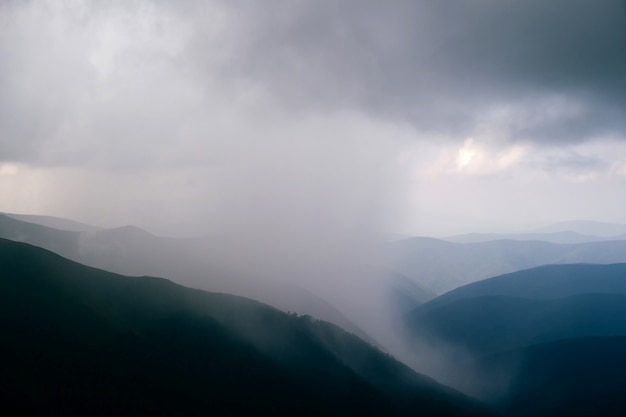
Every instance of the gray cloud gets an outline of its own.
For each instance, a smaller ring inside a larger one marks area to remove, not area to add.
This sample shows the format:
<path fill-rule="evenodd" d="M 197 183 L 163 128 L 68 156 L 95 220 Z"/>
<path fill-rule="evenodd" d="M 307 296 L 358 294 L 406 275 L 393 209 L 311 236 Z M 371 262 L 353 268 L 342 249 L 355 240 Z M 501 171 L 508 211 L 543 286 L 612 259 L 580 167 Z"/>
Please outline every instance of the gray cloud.
<path fill-rule="evenodd" d="M 497 1 L 493 0 L 398 0 L 385 2 L 365 0 L 247 0 L 179 1 L 153 0 L 0 2 L 0 163 L 24 162 L 24 170 L 41 168 L 51 195 L 68 184 L 49 171 L 68 169 L 85 180 L 70 188 L 97 212 L 100 208 L 94 194 L 83 193 L 93 182 L 89 176 L 113 176 L 100 187 L 136 202 L 137 218 L 159 224 L 159 213 L 145 214 L 157 206 L 188 219 L 192 230 L 206 211 L 233 212 L 232 205 L 252 206 L 259 200 L 250 190 L 274 186 L 277 194 L 296 199 L 274 208 L 269 201 L 263 225 L 278 212 L 298 212 L 293 223 L 306 223 L 308 207 L 299 201 L 342 198 L 350 188 L 362 190 L 362 200 L 387 198 L 380 190 L 405 187 L 370 169 L 372 157 L 388 173 L 397 168 L 400 153 L 421 153 L 421 160 L 440 158 L 440 138 L 459 140 L 445 145 L 453 160 L 466 138 L 473 137 L 489 157 L 508 156 L 516 140 L 526 150 L 521 160 L 539 161 L 539 165 L 505 164 L 499 170 L 525 175 L 538 168 L 544 173 L 587 172 L 592 169 L 565 156 L 572 149 L 587 158 L 601 141 L 603 156 L 616 176 L 623 171 L 612 139 L 624 140 L 626 129 L 626 54 L 622 53 L 626 33 L 624 1 L 612 0 Z M 363 205 L 347 198 L 327 209 L 339 220 Z M 455 195 L 457 183 L 433 191 L 434 195 Z M 173 184 L 178 192 L 166 196 L 160 193 L 161 183 Z M 74 200 L 68 190 L 57 207 Z M 122 179 L 137 173 L 143 177 L 135 183 Z M 129 214 L 121 207 L 116 219 Z M 593 172 L 608 172 L 598 164 Z M 413 162 L 405 155 L 407 171 Z M 357 160 L 359 169 L 349 169 Z M 239 217 L 251 216 L 245 209 Z"/>
<path fill-rule="evenodd" d="M 405 135 L 394 125 L 371 120 L 348 103 L 330 112 L 318 112 L 314 101 L 301 112 L 286 110 L 286 96 L 279 95 L 262 74 L 243 71 L 255 61 L 241 58 L 242 48 L 262 30 L 244 25 L 256 5 L 212 2 L 118 1 L 108 2 L 55 0 L 0 6 L 4 22 L 0 29 L 0 92 L 0 105 L 9 111 L 0 127 L 0 169 L 5 162 L 12 174 L 0 176 L 0 194 L 10 196 L 1 202 L 3 207 L 16 207 L 15 211 L 42 211 L 48 214 L 77 213 L 78 219 L 110 219 L 107 223 L 133 223 L 160 232 L 204 234 L 214 236 L 216 249 L 226 263 L 259 275 L 310 283 L 316 292 L 349 299 L 358 285 L 360 296 L 383 298 L 372 289 L 386 277 L 376 269 L 368 280 L 359 271 L 374 264 L 389 208 L 395 201 L 397 147 Z M 352 306 L 366 315 L 371 314 L 373 301 L 366 306 L 353 301 Z M 265 14 L 282 12 L 277 2 Z"/>
<path fill-rule="evenodd" d="M 0 73 L 0 148 L 2 159 L 43 164 L 70 164 L 100 155 L 96 165 L 135 166 L 139 158 L 144 164 L 198 161 L 198 137 L 212 135 L 211 142 L 231 141 L 231 127 L 223 124 L 248 105 L 250 92 L 267 96 L 284 111 L 316 112 L 358 111 L 370 118 L 413 125 L 417 133 L 466 138 L 490 114 L 489 123 L 498 124 L 508 140 L 555 144 L 587 141 L 600 137 L 624 138 L 626 122 L 626 53 L 626 8 L 622 0 L 474 1 L 397 0 L 391 2 L 339 0 L 173 2 L 156 0 L 128 2 L 1 2 Z M 181 155 L 181 142 L 195 150 L 189 155 Z"/>
<path fill-rule="evenodd" d="M 575 151 L 570 150 L 559 154 L 552 154 L 546 156 L 540 161 L 534 163 L 537 167 L 551 173 L 558 173 L 566 175 L 573 175 L 581 177 L 600 174 L 608 171 L 611 167 L 610 162 L 598 156 L 588 155 L 583 155 Z"/>
<path fill-rule="evenodd" d="M 566 142 L 584 141 L 599 135 L 617 134 L 625 128 L 626 90 L 626 55 L 622 52 L 626 37 L 626 8 L 621 0 L 587 1 L 583 0 L 531 1 L 522 2 L 486 0 L 442 2 L 431 0 L 379 2 L 330 1 L 280 1 L 257 3 L 237 2 L 235 7 L 243 34 L 237 46 L 243 51 L 237 64 L 241 74 L 266 83 L 291 106 L 332 109 L 355 105 L 373 116 L 408 121 L 420 130 L 464 134 L 471 130 L 482 113 L 500 107 L 525 102 L 526 106 L 518 110 L 529 125 L 521 127 L 512 126 L 512 136 L 519 140 Z M 549 103 L 552 96 L 579 108 L 576 113 L 555 114 Z M 551 113 L 547 118 L 540 117 L 542 112 Z"/>

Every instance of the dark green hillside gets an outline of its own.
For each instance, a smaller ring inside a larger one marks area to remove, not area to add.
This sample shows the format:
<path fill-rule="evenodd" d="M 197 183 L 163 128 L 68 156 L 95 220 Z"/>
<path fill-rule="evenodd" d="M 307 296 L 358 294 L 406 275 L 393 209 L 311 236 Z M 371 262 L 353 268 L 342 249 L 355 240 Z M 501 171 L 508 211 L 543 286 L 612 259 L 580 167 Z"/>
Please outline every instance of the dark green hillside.
<path fill-rule="evenodd" d="M 436 298 L 412 311 L 405 319 L 413 335 L 430 337 L 481 354 L 485 354 L 522 347 L 535 343 L 574 337 L 626 335 L 626 264 L 597 265 L 589 264 L 573 264 L 569 265 L 549 265 L 499 276 L 464 286 Z"/>
<path fill-rule="evenodd" d="M 626 264 L 602 265 L 578 264 L 574 265 L 551 265 L 501 276 L 465 286 L 437 298 L 413 310 L 405 319 L 417 349 L 427 343 L 442 351 L 452 352 L 446 359 L 447 382 L 477 395 L 499 407 L 506 416 L 621 416 L 626 415 L 626 311 Z"/>
<path fill-rule="evenodd" d="M 503 355 L 499 360 L 516 357 L 522 358 L 518 368 L 519 373 L 514 380 L 508 397 L 504 400 L 502 406 L 508 416 L 523 416 L 620 417 L 626 415 L 626 343 L 626 337 L 598 337 L 592 338 L 568 339 L 550 343 L 535 345 L 523 350 Z"/>
<path fill-rule="evenodd" d="M 536 300 L 498 296 L 468 298 L 429 308 L 417 308 L 408 318 L 408 324 L 415 335 L 424 336 L 466 349 L 478 355 L 489 354 L 524 347 L 536 343 L 576 337 L 626 335 L 626 295 L 612 294 L 585 294 L 554 300 Z"/>
<path fill-rule="evenodd" d="M 598 293 L 609 294 L 626 294 L 626 263 L 605 265 L 589 264 L 547 265 L 490 278 L 455 289 L 431 301 L 428 308 L 433 308 L 457 300 L 477 297 L 494 296 L 517 297 L 531 299 L 553 299 L 582 294 Z"/>
<path fill-rule="evenodd" d="M 3 415 L 241 415 L 253 412 L 274 415 L 431 415 L 435 416 L 484 415 L 483 407 L 413 371 L 334 325 L 286 314 L 249 299 L 189 289 L 158 278 L 129 278 L 76 264 L 43 249 L 0 239 L 0 323 L 3 334 L 0 349 L 0 370 L 4 378 L 0 388 L 0 407 Z"/>

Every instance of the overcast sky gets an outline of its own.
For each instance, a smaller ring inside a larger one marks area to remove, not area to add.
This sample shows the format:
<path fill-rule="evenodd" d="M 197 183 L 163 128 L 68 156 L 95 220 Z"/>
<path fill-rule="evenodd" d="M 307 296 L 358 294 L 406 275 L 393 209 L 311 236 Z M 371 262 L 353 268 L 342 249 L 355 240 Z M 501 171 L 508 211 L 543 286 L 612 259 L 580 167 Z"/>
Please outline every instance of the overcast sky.
<path fill-rule="evenodd" d="M 403 233 L 441 235 L 470 231 L 520 230 L 561 220 L 586 219 L 626 223 L 626 4 L 621 0 L 410 0 L 382 1 L 356 0 L 240 0 L 0 1 L 0 211 L 58 215 L 106 226 L 132 223 L 164 234 L 195 234 L 218 231 L 254 230 L 262 234 L 301 228 L 304 235 L 319 233 L 318 242 L 381 228 Z M 340 234 L 321 233 L 320 229 L 342 230 Z"/>

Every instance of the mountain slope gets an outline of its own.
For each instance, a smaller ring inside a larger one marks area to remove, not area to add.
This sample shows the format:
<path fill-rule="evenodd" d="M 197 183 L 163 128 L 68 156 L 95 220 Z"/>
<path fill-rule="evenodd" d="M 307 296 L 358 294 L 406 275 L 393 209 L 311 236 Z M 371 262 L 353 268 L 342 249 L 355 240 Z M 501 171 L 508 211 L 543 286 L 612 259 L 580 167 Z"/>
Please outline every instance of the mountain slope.
<path fill-rule="evenodd" d="M 4 342 L 0 349 L 0 362 L 5 380 L 12 381 L 0 389 L 0 407 L 8 414 L 42 414 L 48 410 L 67 415 L 189 415 L 259 413 L 313 415 L 483 415 L 483 409 L 470 400 L 418 374 L 355 337 L 330 324 L 287 314 L 248 299 L 185 288 L 162 279 L 144 277 L 130 278 L 76 264 L 39 248 L 0 239 L 0 317 Z"/>
<path fill-rule="evenodd" d="M 600 415 L 607 417 L 620 417 L 626 415 L 626 357 L 623 353 L 626 349 L 626 337 L 612 337 L 580 338 L 535 345 L 520 352 L 511 352 L 497 359 L 501 361 L 513 358 L 519 358 L 518 373 L 513 382 L 509 393 L 501 405 L 508 416 L 555 416 L 592 417 Z"/>
<path fill-rule="evenodd" d="M 414 334 L 436 338 L 443 342 L 462 347 L 478 354 L 489 354 L 524 347 L 535 343 L 574 337 L 626 335 L 626 264 L 597 265 L 591 264 L 572 264 L 568 265 L 549 265 L 499 276 L 464 286 L 436 298 L 412 311 L 406 318 L 409 327 Z"/>
<path fill-rule="evenodd" d="M 462 287 L 436 298 L 412 311 L 405 320 L 416 353 L 430 349 L 432 368 L 431 374 L 450 385 L 500 406 L 506 415 L 520 416 L 583 415 L 618 415 L 626 409 L 626 403 L 618 399 L 626 391 L 626 379 L 616 376 L 624 367 L 619 349 L 626 335 L 626 264 L 601 265 L 576 264 L 572 265 L 549 265 L 496 277 Z"/>
<path fill-rule="evenodd" d="M 626 294 L 626 263 L 604 265 L 586 264 L 547 265 L 502 275 L 473 283 L 460 287 L 438 297 L 430 302 L 427 308 L 431 308 L 462 299 L 497 296 L 514 297 L 529 299 L 557 299 L 576 295 L 597 293 L 612 294 Z"/>
<path fill-rule="evenodd" d="M 53 216 L 39 215 L 32 215 L 9 213 L 2 213 L 5 215 L 18 220 L 36 224 L 60 230 L 79 232 L 91 232 L 101 230 L 101 228 L 72 220 Z"/>
<path fill-rule="evenodd" d="M 128 275 L 145 275 L 166 277 L 184 285 L 206 290 L 232 293 L 254 298 L 283 310 L 307 314 L 323 320 L 332 322 L 364 339 L 369 337 L 333 306 L 314 294 L 294 285 L 288 285 L 267 279 L 259 280 L 215 268 L 206 261 L 212 257 L 206 242 L 200 242 L 196 239 L 178 239 L 155 236 L 137 227 L 129 226 L 83 233 L 55 229 L 32 223 L 17 220 L 9 216 L 0 214 L 0 238 L 23 242 L 47 249 L 79 263 L 117 273 Z"/>
<path fill-rule="evenodd" d="M 395 314 L 400 317 L 437 296 L 435 294 L 407 277 L 395 272 L 390 271 L 391 283 L 389 290 L 390 305 L 394 308 Z"/>
<path fill-rule="evenodd" d="M 569 338 L 599 336 L 626 335 L 626 295 L 618 294 L 584 294 L 553 300 L 533 300 L 521 298 L 498 296 L 466 298 L 429 308 L 419 308 L 413 311 L 408 318 L 408 324 L 414 333 L 462 348 L 476 355 L 486 355 L 525 347 L 533 344 Z"/>

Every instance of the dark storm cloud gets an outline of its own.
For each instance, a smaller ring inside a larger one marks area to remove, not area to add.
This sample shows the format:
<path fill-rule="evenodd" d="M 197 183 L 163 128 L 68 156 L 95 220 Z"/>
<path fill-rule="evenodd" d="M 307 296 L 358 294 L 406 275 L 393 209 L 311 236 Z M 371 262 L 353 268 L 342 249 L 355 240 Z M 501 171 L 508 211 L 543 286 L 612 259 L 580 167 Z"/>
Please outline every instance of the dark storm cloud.
<path fill-rule="evenodd" d="M 610 162 L 598 156 L 584 155 L 574 151 L 569 151 L 556 155 L 552 155 L 545 157 L 543 161 L 536 163 L 537 166 L 547 172 L 559 174 L 583 176 L 596 175 L 609 170 L 611 166 Z"/>
<path fill-rule="evenodd" d="M 366 118 L 409 124 L 421 135 L 464 139 L 486 129 L 503 133 L 501 139 L 555 144 L 583 142 L 600 137 L 625 138 L 626 122 L 626 6 L 622 0 L 526 0 L 397 0 L 393 1 L 355 0 L 181 1 L 142 0 L 110 2 L 0 2 L 0 160 L 68 165 L 92 159 L 91 164 L 133 166 L 174 159 L 184 165 L 204 152 L 211 140 L 231 141 L 233 127 L 221 121 L 243 119 L 239 98 L 260 93 L 288 119 L 293 111 L 317 111 L 324 114 L 340 110 L 364 113 Z"/>
<path fill-rule="evenodd" d="M 621 0 L 498 1 L 494 0 L 455 1 L 436 1 L 432 0 L 379 2 L 367 1 L 278 1 L 269 2 L 238 2 L 235 6 L 244 35 L 238 43 L 244 53 L 238 54 L 239 73 L 265 82 L 291 106 L 309 107 L 313 105 L 326 109 L 357 106 L 375 116 L 394 118 L 414 124 L 418 129 L 455 134 L 467 134 L 485 112 L 512 105 L 517 114 L 510 126 L 512 137 L 519 140 L 566 142 L 584 141 L 599 135 L 621 135 L 626 126 L 626 8 Z M 568 105 L 566 109 L 553 108 L 555 99 Z"/>

